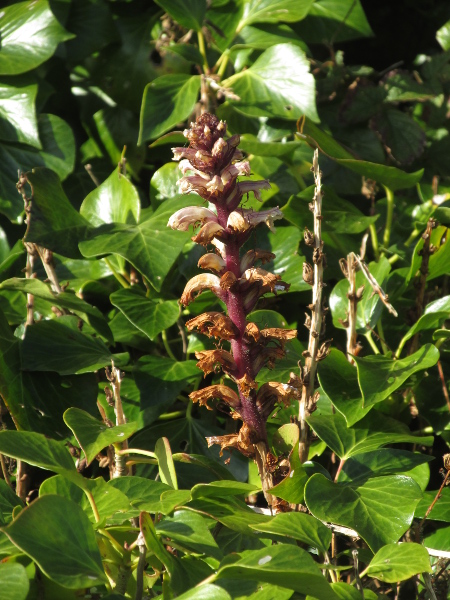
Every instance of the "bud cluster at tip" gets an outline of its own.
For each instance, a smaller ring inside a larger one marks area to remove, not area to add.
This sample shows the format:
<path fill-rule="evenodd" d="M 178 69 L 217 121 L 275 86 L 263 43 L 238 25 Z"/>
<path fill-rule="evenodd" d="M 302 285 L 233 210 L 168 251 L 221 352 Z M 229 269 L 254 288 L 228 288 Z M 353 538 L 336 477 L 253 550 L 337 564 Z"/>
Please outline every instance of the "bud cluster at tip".
<path fill-rule="evenodd" d="M 283 217 L 278 207 L 257 211 L 239 206 L 244 195 L 252 191 L 257 199 L 261 199 L 261 190 L 270 189 L 269 181 L 239 180 L 250 175 L 250 166 L 238 148 L 240 135 L 226 136 L 226 124 L 213 115 L 206 112 L 183 133 L 189 142 L 189 147 L 173 148 L 174 160 L 179 160 L 183 177 L 177 182 L 183 193 L 196 193 L 208 202 L 209 206 L 189 206 L 177 211 L 169 220 L 168 227 L 185 231 L 192 225 L 196 232 L 192 240 L 209 249 L 199 260 L 198 267 L 213 272 L 194 276 L 186 285 L 180 301 L 185 306 L 204 290 L 211 290 L 227 307 L 227 314 L 207 312 L 188 321 L 187 328 L 221 340 L 219 348 L 197 352 L 198 366 L 206 375 L 221 370 L 237 385 L 237 392 L 225 385 L 213 385 L 194 392 L 190 396 L 193 401 L 208 406 L 208 400 L 216 399 L 230 407 L 232 418 L 242 419 L 243 424 L 238 434 L 211 438 L 208 442 L 220 444 L 222 449 L 234 447 L 250 457 L 254 454 L 253 446 L 261 441 L 267 443 L 265 424 L 276 403 L 286 405 L 300 394 L 300 382 L 293 374 L 288 384 L 269 382 L 258 388 L 255 377 L 263 366 L 273 367 L 275 361 L 285 355 L 284 342 L 296 337 L 296 331 L 273 328 L 260 328 L 254 323 L 248 323 L 246 318 L 264 294 L 285 291 L 290 287 L 279 276 L 271 273 L 260 266 L 275 259 L 275 255 L 262 249 L 253 249 L 241 254 L 241 249 L 256 226 L 264 223 L 274 232 L 274 221 Z M 230 352 L 221 348 L 222 340 L 231 342 Z"/>

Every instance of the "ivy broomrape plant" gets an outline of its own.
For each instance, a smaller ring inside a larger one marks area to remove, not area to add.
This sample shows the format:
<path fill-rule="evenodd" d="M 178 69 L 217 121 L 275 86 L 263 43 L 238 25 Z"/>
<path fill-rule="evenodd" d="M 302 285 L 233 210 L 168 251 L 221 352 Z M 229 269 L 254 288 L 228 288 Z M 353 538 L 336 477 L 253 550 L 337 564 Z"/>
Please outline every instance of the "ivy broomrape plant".
<path fill-rule="evenodd" d="M 186 231 L 190 225 L 201 227 L 192 240 L 204 246 L 213 245 L 215 252 L 207 253 L 200 258 L 198 266 L 213 273 L 195 275 L 187 284 L 180 300 L 185 307 L 202 291 L 209 289 L 227 306 L 227 315 L 217 312 L 206 312 L 187 322 L 187 328 L 220 339 L 220 346 L 215 349 L 196 352 L 197 366 L 207 375 L 219 368 L 237 385 L 237 392 L 226 385 L 212 385 L 191 393 L 189 398 L 209 408 L 208 400 L 218 399 L 229 407 L 233 419 L 242 420 L 242 425 L 238 433 L 207 438 L 209 445 L 220 444 L 222 450 L 234 448 L 257 463 L 265 493 L 274 483 L 274 457 L 269 451 L 266 422 L 276 404 L 286 405 L 301 396 L 301 379 L 292 373 L 288 383 L 268 382 L 259 387 L 255 379 L 262 366 L 273 367 L 275 361 L 285 356 L 284 343 L 296 337 L 296 330 L 276 328 L 260 328 L 254 323 L 247 323 L 246 318 L 264 294 L 286 291 L 290 286 L 281 277 L 255 265 L 268 263 L 276 257 L 273 253 L 258 249 L 240 252 L 255 227 L 264 223 L 274 232 L 274 221 L 283 217 L 279 207 L 257 211 L 240 206 L 243 196 L 251 191 L 260 200 L 260 191 L 271 187 L 268 181 L 238 181 L 238 177 L 250 175 L 250 167 L 238 147 L 240 136 L 236 135 L 226 138 L 226 124 L 210 113 L 204 113 L 183 133 L 189 141 L 189 148 L 173 148 L 174 160 L 180 160 L 179 166 L 184 175 L 178 183 L 182 192 L 199 194 L 212 208 L 192 206 L 181 209 L 171 216 L 168 224 L 171 228 Z M 230 341 L 230 351 L 221 348 L 222 341 Z"/>

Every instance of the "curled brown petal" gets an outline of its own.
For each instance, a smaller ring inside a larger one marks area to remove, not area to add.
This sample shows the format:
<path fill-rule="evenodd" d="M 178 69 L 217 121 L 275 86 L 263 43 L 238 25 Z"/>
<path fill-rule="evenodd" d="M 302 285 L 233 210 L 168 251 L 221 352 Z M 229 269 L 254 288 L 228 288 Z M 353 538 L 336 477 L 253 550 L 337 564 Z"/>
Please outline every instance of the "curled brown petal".
<path fill-rule="evenodd" d="M 223 292 L 220 287 L 220 279 L 216 275 L 208 274 L 201 274 L 194 277 L 188 281 L 181 297 L 181 302 L 185 307 L 194 300 L 196 296 L 206 289 L 210 289 L 214 293 L 220 298 L 222 296 Z"/>
<path fill-rule="evenodd" d="M 230 340 L 234 339 L 240 334 L 238 329 L 227 315 L 217 312 L 211 311 L 202 314 L 188 321 L 186 324 L 187 330 L 192 331 L 195 327 L 202 333 L 209 337 L 213 336 L 225 340 Z"/>
<path fill-rule="evenodd" d="M 235 380 L 239 387 L 240 392 L 246 397 L 248 398 L 253 390 L 257 389 L 258 385 L 247 373 L 241 379 Z"/>
<path fill-rule="evenodd" d="M 255 323 L 248 323 L 246 326 L 244 334 L 244 339 L 249 343 L 256 343 L 259 341 L 260 337 L 260 331 L 258 327 Z"/>
<path fill-rule="evenodd" d="M 267 328 L 260 331 L 261 335 L 267 342 L 272 341 L 278 341 L 282 343 L 297 338 L 297 330 L 292 329 L 272 328 Z"/>
<path fill-rule="evenodd" d="M 237 285 L 237 281 L 238 281 L 236 277 L 231 271 L 227 271 L 221 278 L 220 281 L 220 285 L 223 290 L 233 290 Z"/>
<path fill-rule="evenodd" d="M 266 223 L 269 228 L 273 231 L 275 231 L 273 223 L 274 220 L 283 218 L 283 214 L 280 209 L 277 207 L 263 211 L 256 211 L 249 209 L 240 208 L 232 212 L 229 216 L 227 226 L 231 229 L 238 232 L 244 232 L 256 226 L 261 223 Z M 243 183 L 239 183 L 240 189 Z M 254 183 L 261 183 L 259 182 L 251 182 Z"/>
<path fill-rule="evenodd" d="M 268 382 L 263 384 L 259 390 L 257 395 L 256 402 L 257 407 L 266 414 L 266 412 L 270 406 L 269 414 L 275 403 L 280 403 L 287 407 L 288 407 L 293 399 L 297 399 L 300 397 L 300 393 L 299 389 L 290 383 L 286 384 L 277 382 Z"/>
<path fill-rule="evenodd" d="M 282 348 L 276 347 L 270 347 L 260 350 L 253 362 L 253 368 L 256 373 L 265 365 L 270 369 L 273 369 L 275 365 L 275 361 L 281 359 L 285 356 L 285 352 Z"/>
<path fill-rule="evenodd" d="M 233 408 L 238 408 L 240 405 L 240 400 L 238 395 L 231 389 L 224 385 L 215 385 L 196 391 L 192 392 L 189 396 L 193 402 L 197 402 L 201 405 L 205 406 L 212 411 L 212 408 L 208 406 L 207 401 L 211 399 L 219 399 L 223 401 Z"/>
<path fill-rule="evenodd" d="M 226 264 L 224 259 L 218 255 L 211 253 L 207 253 L 200 258 L 198 262 L 198 267 L 211 270 L 218 274 L 222 274 L 226 268 Z"/>
<path fill-rule="evenodd" d="M 245 271 L 240 281 L 242 281 L 242 286 L 244 289 L 257 282 L 262 285 L 261 293 L 268 291 L 274 292 L 276 284 L 280 281 L 281 277 L 280 275 L 276 275 L 265 270 L 261 268 L 250 268 Z"/>
<path fill-rule="evenodd" d="M 272 261 L 276 257 L 273 253 L 268 251 L 257 249 L 252 249 L 247 252 L 242 258 L 240 263 L 241 273 L 244 273 L 248 268 L 253 267 L 257 260 L 261 260 L 262 264 Z"/>
<path fill-rule="evenodd" d="M 168 226 L 176 230 L 187 231 L 190 225 L 194 225 L 197 223 L 203 223 L 207 221 L 217 222 L 217 216 L 210 210 L 204 207 L 196 206 L 189 207 L 186 207 L 179 210 L 171 216 L 168 222 Z"/>
<path fill-rule="evenodd" d="M 220 237 L 224 230 L 218 223 L 212 222 L 208 222 L 202 226 L 200 230 L 196 235 L 191 238 L 194 242 L 205 246 L 209 244 L 216 237 Z"/>
<path fill-rule="evenodd" d="M 196 352 L 195 355 L 199 362 L 197 363 L 197 367 L 204 371 L 205 376 L 211 372 L 215 372 L 217 367 L 221 367 L 224 372 L 231 374 L 236 370 L 236 364 L 232 355 L 228 352 L 224 350 L 215 349 L 213 350 L 207 350 Z"/>
<path fill-rule="evenodd" d="M 209 447 L 215 444 L 219 444 L 221 448 L 220 455 L 222 456 L 224 450 L 236 449 L 245 456 L 252 458 L 255 454 L 254 445 L 252 439 L 252 431 L 244 422 L 238 434 L 232 434 L 221 436 L 214 436 L 206 438 Z"/>

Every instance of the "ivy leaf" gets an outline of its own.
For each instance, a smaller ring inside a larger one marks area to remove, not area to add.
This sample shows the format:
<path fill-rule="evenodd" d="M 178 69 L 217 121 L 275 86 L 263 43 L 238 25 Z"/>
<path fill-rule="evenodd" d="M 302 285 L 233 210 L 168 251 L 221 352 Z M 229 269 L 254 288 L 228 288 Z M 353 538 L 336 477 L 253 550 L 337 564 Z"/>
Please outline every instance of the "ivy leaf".
<path fill-rule="evenodd" d="M 197 586 L 193 589 L 189 590 L 182 595 L 178 596 L 178 600 L 232 600 L 232 598 L 228 592 L 223 588 L 213 584 L 209 583 Z"/>
<path fill-rule="evenodd" d="M 14 86 L 0 81 L 0 139 L 6 141 L 28 144 L 36 148 L 41 148 L 41 144 L 39 138 L 37 121 L 36 117 L 35 102 L 38 89 L 37 84 L 26 84 L 25 82 L 21 85 L 16 81 Z"/>
<path fill-rule="evenodd" d="M 305 501 L 310 511 L 316 518 L 355 529 L 374 552 L 386 544 L 397 542 L 400 537 L 407 531 L 412 521 L 415 509 L 422 496 L 421 490 L 412 478 L 399 475 L 371 478 L 360 484 L 346 484 L 334 483 L 321 474 L 315 474 L 308 481 L 305 488 Z"/>
<path fill-rule="evenodd" d="M 112 253 L 117 254 L 127 260 L 147 278 L 156 290 L 160 291 L 164 280 L 190 236 L 190 232 L 173 231 L 166 226 L 171 215 L 186 204 L 186 199 L 177 197 L 164 202 L 150 217 L 137 225 L 127 225 L 118 223 L 102 225 L 91 232 L 89 239 L 80 243 L 80 250 L 85 257 L 90 258 L 107 255 Z M 200 199 L 191 201 L 192 204 L 198 203 Z"/>
<path fill-rule="evenodd" d="M 257 117 L 279 117 L 291 120 L 296 120 L 305 114 L 314 121 L 319 121 L 315 103 L 315 84 L 313 75 L 309 72 L 309 62 L 301 49 L 290 43 L 275 45 L 268 49 L 255 61 L 251 67 L 236 74 L 221 83 L 224 87 L 231 88 L 241 100 L 232 102 L 237 109 L 247 115 Z"/>
<path fill-rule="evenodd" d="M 20 74 L 35 68 L 52 56 L 60 42 L 71 39 L 74 35 L 66 31 L 60 24 L 51 11 L 47 0 L 38 0 L 34 2 L 27 1 L 14 4 L 2 10 L 0 21 L 0 37 L 2 41 L 2 51 L 0 57 L 0 74 L 5 75 Z"/>
<path fill-rule="evenodd" d="M 337 410 L 345 417 L 348 427 L 350 427 L 363 418 L 369 411 L 372 407 L 364 407 L 361 391 L 358 382 L 357 371 L 355 367 L 351 365 L 344 354 L 336 349 L 331 349 L 326 361 L 320 362 L 319 367 L 318 374 L 320 385 L 323 390 Z"/>
<path fill-rule="evenodd" d="M 180 314 L 179 303 L 175 300 L 162 302 L 162 301 L 150 299 L 146 297 L 145 293 L 135 286 L 119 290 L 110 296 L 111 303 L 119 309 L 132 324 L 149 337 L 153 341 L 160 332 L 172 326 L 178 319 Z"/>
<path fill-rule="evenodd" d="M 158 439 L 155 445 L 155 452 L 158 462 L 158 471 L 162 482 L 171 486 L 172 489 L 178 490 L 178 485 L 176 473 L 169 441 L 167 438 L 163 437 Z"/>
<path fill-rule="evenodd" d="M 188 30 L 193 29 L 198 32 L 201 31 L 206 10 L 206 0 L 154 0 L 160 6 L 179 24 Z"/>
<path fill-rule="evenodd" d="M 142 103 L 140 122 L 139 145 L 148 140 L 158 138 L 179 123 L 185 121 L 192 112 L 198 97 L 201 81 L 199 75 L 169 74 L 160 77 L 154 80 L 145 87 Z"/>
<path fill-rule="evenodd" d="M 325 414 L 312 414 L 307 421 L 317 434 L 341 459 L 345 460 L 352 456 L 377 449 L 386 444 L 408 442 L 415 443 L 419 442 L 424 445 L 432 445 L 434 436 L 419 437 L 412 434 L 406 425 L 394 419 L 384 416 L 380 419 L 380 413 L 372 411 L 352 426 L 348 428 L 345 418 L 339 413 L 329 415 Z"/>
<path fill-rule="evenodd" d="M 102 450 L 112 444 L 123 442 L 131 436 L 137 430 L 137 424 L 132 422 L 113 427 L 107 427 L 103 422 L 96 419 L 84 410 L 73 407 L 64 412 L 64 420 L 67 425 L 72 431 L 85 454 L 88 466 Z"/>
<path fill-rule="evenodd" d="M 69 452 L 61 443 L 34 432 L 16 431 L 5 431 L 0 432 L 0 452 L 6 455 L 26 462 L 31 465 L 35 465 L 41 468 L 61 473 L 66 475 L 70 471 L 76 472 L 75 465 Z"/>
<path fill-rule="evenodd" d="M 204 518 L 200 515 L 191 511 L 181 510 L 174 513 L 173 517 L 167 517 L 160 521 L 155 526 L 156 532 L 174 541 L 175 545 L 178 541 L 183 548 L 187 548 L 195 552 L 214 557 L 220 561 L 223 555 L 211 533 Z"/>
<path fill-rule="evenodd" d="M 244 27 L 253 23 L 297 22 L 305 18 L 313 4 L 314 0 L 299 0 L 293 3 L 291 0 L 247 0 L 244 4 L 244 11 L 242 19 L 238 27 L 238 32 Z"/>
<path fill-rule="evenodd" d="M 390 358 L 380 355 L 375 355 L 362 358 L 360 357 L 355 357 L 355 361 L 358 369 L 358 378 L 364 401 L 364 407 L 369 407 L 387 398 L 391 393 L 400 388 L 403 383 L 412 375 L 417 372 L 428 368 L 435 365 L 439 359 L 439 351 L 433 344 L 427 344 L 411 355 L 395 361 Z"/>
<path fill-rule="evenodd" d="M 411 118 L 408 114 L 396 109 L 388 109 L 377 115 L 372 122 L 374 127 L 379 134 L 383 142 L 396 162 L 401 165 L 408 165 L 421 156 L 424 150 L 426 138 L 425 133 L 418 123 Z"/>
<path fill-rule="evenodd" d="M 309 55 L 308 47 L 289 25 L 281 24 L 273 24 L 267 23 L 257 25 L 246 25 L 240 30 L 234 41 L 234 45 L 230 50 L 241 48 L 253 48 L 261 50 L 265 50 L 274 45 L 282 43 L 291 43 L 298 46 Z"/>
<path fill-rule="evenodd" d="M 409 330 L 405 335 L 402 341 L 407 341 L 417 333 L 421 331 L 432 329 L 438 327 L 440 323 L 449 318 L 448 317 L 450 312 L 450 295 L 448 295 L 429 303 L 426 307 L 423 314 L 419 319 Z"/>
<path fill-rule="evenodd" d="M 375 555 L 368 566 L 366 573 L 370 576 L 384 582 L 391 583 L 402 581 L 421 573 L 428 573 L 433 572 L 430 563 L 430 558 L 426 549 L 421 545 L 417 543 L 405 543 L 401 544 L 389 544 L 381 548 Z"/>
<path fill-rule="evenodd" d="M 450 522 L 450 488 L 444 487 L 441 493 L 439 500 L 435 505 L 430 513 L 427 517 L 428 520 L 432 520 Z M 419 518 L 423 518 L 426 512 L 436 497 L 437 490 L 429 491 L 424 492 L 423 498 L 417 507 L 415 516 Z"/>
<path fill-rule="evenodd" d="M 216 579 L 224 578 L 262 581 L 295 590 L 304 594 L 310 594 L 319 600 L 337 600 L 338 596 L 334 592 L 321 573 L 318 566 L 314 561 L 309 553 L 297 546 L 282 544 L 257 550 L 241 552 L 241 557 L 233 563 L 222 566 L 217 573 Z"/>
<path fill-rule="evenodd" d="M 450 19 L 436 32 L 436 38 L 439 43 L 445 52 L 450 49 Z"/>
<path fill-rule="evenodd" d="M 107 581 L 102 565 L 100 554 L 92 525 L 82 509 L 75 503 L 68 499 L 54 495 L 47 495 L 39 498 L 21 512 L 15 520 L 3 530 L 15 545 L 32 558 L 47 576 L 64 587 L 71 589 L 88 588 L 94 585 L 103 584 Z"/>
<path fill-rule="evenodd" d="M 120 172 L 118 167 L 106 180 L 89 194 L 84 200 L 80 208 L 80 214 L 93 226 L 99 226 L 106 223 L 116 223 L 135 224 L 138 222 L 140 213 L 140 201 L 138 192 L 131 182 L 124 176 Z"/>
<path fill-rule="evenodd" d="M 2 592 L 3 600 L 26 600 L 30 586 L 28 576 L 24 566 L 19 563 L 7 562 L 0 564 L 0 585 Z"/>
<path fill-rule="evenodd" d="M 341 165 L 369 179 L 372 179 L 394 191 L 401 189 L 412 187 L 419 182 L 423 174 L 423 169 L 412 173 L 406 173 L 400 169 L 366 161 L 357 160 L 334 139 L 328 134 L 322 131 L 308 119 L 306 119 L 301 131 L 298 135 L 299 139 L 304 139 L 314 148 L 318 147 L 327 156 Z"/>

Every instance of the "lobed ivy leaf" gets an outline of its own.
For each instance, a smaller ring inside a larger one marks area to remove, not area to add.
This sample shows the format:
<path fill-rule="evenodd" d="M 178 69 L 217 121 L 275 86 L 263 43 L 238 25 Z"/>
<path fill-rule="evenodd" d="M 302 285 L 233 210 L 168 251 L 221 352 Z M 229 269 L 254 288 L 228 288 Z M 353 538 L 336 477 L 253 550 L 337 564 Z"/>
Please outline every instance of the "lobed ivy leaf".
<path fill-rule="evenodd" d="M 23 510 L 13 522 L 3 530 L 12 542 L 26 554 L 31 557 L 48 577 L 66 588 L 77 589 L 102 584 L 107 581 L 92 525 L 82 509 L 74 501 L 55 495 L 47 495 L 39 498 Z"/>
<path fill-rule="evenodd" d="M 198 32 L 201 31 L 206 10 L 206 0 L 155 0 L 157 4 L 163 8 L 176 22 L 187 29 L 193 29 Z"/>
<path fill-rule="evenodd" d="M 0 140 L 11 142 L 17 142 L 27 144 L 39 149 L 41 148 L 38 131 L 38 127 L 36 115 L 35 102 L 38 89 L 37 84 L 32 84 L 25 79 L 23 82 L 17 80 L 14 86 L 0 80 Z"/>
<path fill-rule="evenodd" d="M 137 424 L 133 422 L 129 422 L 125 424 L 112 427 L 108 427 L 101 421 L 93 417 L 85 411 L 74 407 L 65 411 L 63 418 L 68 427 L 71 429 L 84 453 L 88 466 L 102 450 L 112 444 L 121 443 L 130 437 L 137 429 Z"/>
<path fill-rule="evenodd" d="M 252 23 L 267 23 L 290 22 L 296 22 L 305 18 L 313 4 L 313 0 L 299 0 L 294 3 L 289 0 L 247 0 L 244 4 L 244 10 L 241 22 L 239 23 L 238 32 L 244 27 Z"/>
<path fill-rule="evenodd" d="M 366 574 L 383 582 L 391 583 L 402 581 L 421 573 L 428 573 L 432 572 L 429 555 L 426 549 L 419 543 L 411 543 L 393 544 L 389 544 L 381 548 L 374 556 L 367 568 Z"/>
<path fill-rule="evenodd" d="M 222 82 L 223 87 L 230 88 L 241 99 L 234 104 L 238 110 L 249 116 L 258 117 L 280 117 L 286 119 L 295 120 L 305 114 L 314 121 L 318 121 L 318 117 L 315 103 L 315 84 L 313 76 L 309 71 L 309 63 L 303 51 L 295 45 L 288 43 L 275 45 L 268 49 L 255 61 L 251 67 L 234 75 Z"/>
<path fill-rule="evenodd" d="M 347 484 L 334 483 L 321 474 L 314 474 L 307 483 L 305 490 L 305 501 L 312 514 L 317 518 L 323 521 L 327 521 L 355 529 L 374 552 L 386 544 L 396 542 L 410 527 L 414 514 L 415 509 L 422 496 L 421 490 L 412 478 L 398 475 L 369 478 L 362 483 Z"/>
<path fill-rule="evenodd" d="M 192 112 L 198 97 L 201 81 L 199 75 L 169 74 L 157 78 L 146 86 L 142 100 L 142 104 L 140 120 L 139 145 L 148 140 L 158 138 L 178 124 L 186 120 Z"/>
<path fill-rule="evenodd" d="M 4 8 L 0 20 L 0 37 L 2 41 L 2 50 L 0 58 L 0 75 L 13 75 L 23 73 L 35 68 L 52 56 L 60 42 L 73 38 L 74 36 L 63 28 L 53 14 L 47 0 L 38 0 L 34 2 L 20 2 Z"/>
<path fill-rule="evenodd" d="M 358 371 L 358 378 L 364 401 L 364 407 L 369 407 L 385 399 L 402 385 L 410 376 L 419 371 L 427 369 L 435 365 L 439 359 L 439 351 L 433 344 L 426 344 L 412 355 L 395 361 L 390 358 L 379 355 L 364 357 L 354 357 Z"/>
<path fill-rule="evenodd" d="M 398 474 L 406 474 L 414 479 L 414 475 L 410 472 L 421 465 L 426 465 L 434 458 L 423 454 L 410 452 L 405 450 L 389 448 L 383 448 L 376 450 L 359 454 L 348 459 L 345 463 L 339 477 L 340 482 L 350 481 L 354 482 L 359 481 L 376 476 Z"/>

